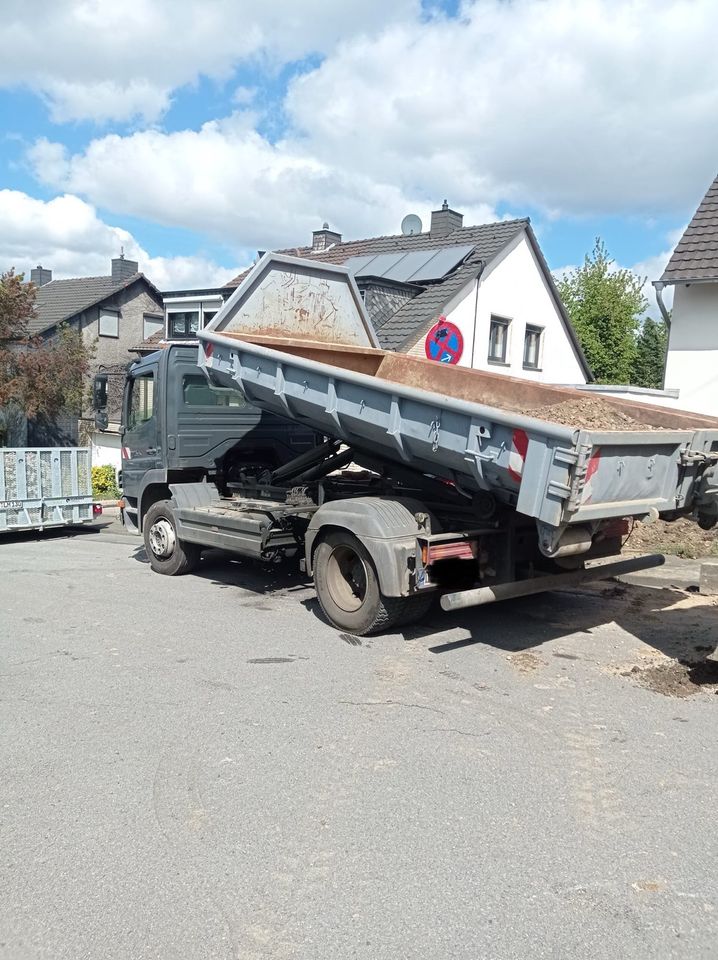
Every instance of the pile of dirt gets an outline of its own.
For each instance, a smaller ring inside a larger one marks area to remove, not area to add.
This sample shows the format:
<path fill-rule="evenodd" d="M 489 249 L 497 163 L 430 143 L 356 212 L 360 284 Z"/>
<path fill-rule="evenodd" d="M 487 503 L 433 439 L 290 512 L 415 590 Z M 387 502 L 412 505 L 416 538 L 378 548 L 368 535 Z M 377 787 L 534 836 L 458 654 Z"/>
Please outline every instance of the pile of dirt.
<path fill-rule="evenodd" d="M 625 550 L 643 553 L 657 552 L 691 559 L 718 555 L 718 525 L 710 530 L 702 530 L 695 521 L 685 518 L 670 522 L 660 520 L 653 523 L 636 523 L 625 545 Z"/>
<path fill-rule="evenodd" d="M 684 698 L 692 696 L 703 689 L 710 693 L 718 693 L 718 662 L 710 659 L 691 661 L 681 661 L 667 660 L 644 669 L 636 665 L 622 674 L 634 679 L 643 686 L 655 692 L 671 697 Z"/>
<path fill-rule="evenodd" d="M 567 426 L 592 430 L 620 431 L 633 430 L 651 430 L 660 429 L 625 414 L 603 399 L 586 394 L 585 398 L 569 399 L 556 404 L 527 407 L 515 410 L 516 412 L 527 416 L 550 421 Z"/>

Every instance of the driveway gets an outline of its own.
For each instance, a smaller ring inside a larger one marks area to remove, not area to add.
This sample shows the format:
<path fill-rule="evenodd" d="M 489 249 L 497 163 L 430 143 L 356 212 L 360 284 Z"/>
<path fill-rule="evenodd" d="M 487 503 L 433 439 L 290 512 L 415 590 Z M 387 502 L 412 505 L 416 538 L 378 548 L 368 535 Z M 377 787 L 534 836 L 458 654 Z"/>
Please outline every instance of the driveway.
<path fill-rule="evenodd" d="M 14 539 L 0 544 L 0 956 L 5 960 L 276 958 L 400 958 L 517 958 L 715 958 L 718 939 L 718 748 L 718 667 L 711 657 L 718 641 L 718 608 L 713 601 L 674 590 L 607 584 L 449 616 L 438 612 L 412 631 L 362 640 L 335 632 L 320 619 L 310 586 L 296 573 L 207 556 L 198 575 L 173 579 L 152 574 L 137 540 L 85 534 Z"/>

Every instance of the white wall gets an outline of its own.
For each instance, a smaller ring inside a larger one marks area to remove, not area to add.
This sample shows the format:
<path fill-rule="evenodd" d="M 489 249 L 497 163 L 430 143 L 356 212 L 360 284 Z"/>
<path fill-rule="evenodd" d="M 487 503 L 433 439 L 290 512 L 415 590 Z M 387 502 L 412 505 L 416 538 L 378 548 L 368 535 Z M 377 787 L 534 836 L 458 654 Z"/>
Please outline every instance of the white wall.
<path fill-rule="evenodd" d="M 561 319 L 559 311 L 525 234 L 521 233 L 480 276 L 477 299 L 475 281 L 468 285 L 447 307 L 445 316 L 458 325 L 464 338 L 464 352 L 459 364 L 541 382 L 568 384 L 586 383 L 586 378 Z M 499 364 L 488 361 L 490 320 L 492 313 L 510 321 L 506 363 Z M 527 324 L 543 328 L 540 370 L 525 369 L 523 365 L 524 337 Z M 409 352 L 413 355 L 425 357 L 423 336 Z"/>
<path fill-rule="evenodd" d="M 91 446 L 91 457 L 93 466 L 103 466 L 110 463 L 117 470 L 121 470 L 121 448 L 120 437 L 115 434 L 97 431 L 92 433 Z"/>
<path fill-rule="evenodd" d="M 675 289 L 665 383 L 666 388 L 679 390 L 679 400 L 677 405 L 681 408 L 718 417 L 718 283 L 695 283 L 688 285 L 676 285 Z"/>

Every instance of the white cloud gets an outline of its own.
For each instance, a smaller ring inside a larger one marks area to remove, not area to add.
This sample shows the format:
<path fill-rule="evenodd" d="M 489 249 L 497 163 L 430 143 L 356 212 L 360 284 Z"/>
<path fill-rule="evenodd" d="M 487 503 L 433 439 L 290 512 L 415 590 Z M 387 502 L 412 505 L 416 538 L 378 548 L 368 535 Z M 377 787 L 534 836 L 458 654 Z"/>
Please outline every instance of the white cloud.
<path fill-rule="evenodd" d="M 224 267 L 204 256 L 151 257 L 128 231 L 106 223 L 98 217 L 94 208 L 78 197 L 66 194 L 47 201 L 35 199 L 20 191 L 0 190 L 0 222 L 4 225 L 0 235 L 0 273 L 12 267 L 28 276 L 31 268 L 39 264 L 52 269 L 54 279 L 78 276 L 109 275 L 111 258 L 118 256 L 122 247 L 128 259 L 138 260 L 141 271 L 157 286 L 163 290 L 222 284 L 238 272 L 239 266 Z"/>
<path fill-rule="evenodd" d="M 715 56 L 718 10 L 715 0 L 583 0 L 517 0 L 465 3 L 461 20 L 391 26 L 378 38 L 347 42 L 316 70 L 294 80 L 287 101 L 288 114 L 319 160 L 352 164 L 367 176 L 424 192 L 440 190 L 458 200 L 509 201 L 514 205 L 532 204 L 555 213 L 626 212 L 678 207 L 697 198 L 715 174 L 718 140 L 718 60 Z"/>
<path fill-rule="evenodd" d="M 267 248 L 310 242 L 311 232 L 325 220 L 354 236 L 397 231 L 403 215 L 415 208 L 428 219 L 424 204 L 416 203 L 393 185 L 365 177 L 357 170 L 317 160 L 295 142 L 270 143 L 252 128 L 253 115 L 240 112 L 225 120 L 208 122 L 197 131 L 188 130 L 167 134 L 153 129 L 126 136 L 111 135 L 93 141 L 85 152 L 70 157 L 45 141 L 39 141 L 28 154 L 38 176 L 50 185 L 86 196 L 102 207 L 165 224 L 193 229 L 235 246 Z M 483 219 L 491 219 L 494 213 L 486 206 L 476 205 L 474 212 Z"/>
<path fill-rule="evenodd" d="M 56 144 L 39 141 L 29 154 L 39 179 L 55 188 L 82 196 L 103 209 L 188 228 L 236 246 L 269 247 L 308 240 L 311 230 L 325 219 L 349 237 L 394 230 L 409 209 L 423 216 L 445 196 L 473 222 L 492 218 L 496 205 L 508 202 L 519 215 L 530 206 L 548 215 L 685 213 L 696 204 L 715 171 L 718 138 L 718 62 L 713 49 L 718 27 L 716 0 L 584 0 L 530 0 L 466 2 L 459 20 L 438 16 L 421 22 L 414 2 L 386 6 L 396 19 L 378 30 L 379 4 L 266 4 L 251 16 L 243 4 L 210 3 L 205 24 L 204 5 L 171 4 L 172 15 L 199 50 L 193 69 L 203 70 L 206 31 L 235 22 L 241 9 L 246 13 L 242 44 L 282 59 L 313 43 L 330 50 L 321 65 L 292 82 L 284 107 L 290 125 L 283 139 L 273 144 L 258 131 L 259 115 L 249 108 L 194 129 L 168 133 L 158 129 L 100 137 L 72 156 Z M 165 92 L 188 77 L 173 74 L 166 62 L 182 58 L 176 29 L 154 35 Z M 120 49 L 113 75 L 127 92 L 134 81 L 128 74 L 145 55 L 144 35 L 137 25 L 137 50 Z M 159 28 L 170 6 L 156 0 L 137 7 L 144 15 L 143 27 Z M 205 69 L 222 71 L 238 52 L 222 37 Z M 98 63 L 112 52 L 109 39 L 92 52 L 92 83 L 102 83 Z M 55 78 L 66 64 L 55 51 L 48 69 Z M 365 6 L 367 35 L 352 33 Z M 126 45 L 129 30 L 116 31 Z"/>
<path fill-rule="evenodd" d="M 0 87 L 26 86 L 46 98 L 54 120 L 129 120 L 136 116 L 155 121 L 168 107 L 173 91 L 204 76 L 221 81 L 227 79 L 237 64 L 254 58 L 272 66 L 331 50 L 341 37 L 381 29 L 386 23 L 417 16 L 419 0 L 395 0 L 390 5 L 381 0 L 301 0 L 274 0 L 261 4 L 246 0 L 151 0 L 127 3 L 100 0 L 5 0 L 3 7 L 3 56 L 0 65 Z"/>

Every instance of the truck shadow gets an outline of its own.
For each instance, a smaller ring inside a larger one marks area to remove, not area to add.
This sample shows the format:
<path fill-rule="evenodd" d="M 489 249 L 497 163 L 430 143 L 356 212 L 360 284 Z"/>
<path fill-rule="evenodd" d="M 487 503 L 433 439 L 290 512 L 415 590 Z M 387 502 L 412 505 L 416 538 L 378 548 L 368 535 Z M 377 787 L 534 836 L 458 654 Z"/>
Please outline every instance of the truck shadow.
<path fill-rule="evenodd" d="M 603 625 L 614 623 L 643 643 L 678 661 L 703 661 L 718 648 L 718 608 L 708 600 L 677 589 L 630 586 L 618 583 L 607 583 L 568 591 L 558 591 L 495 604 L 483 609 L 454 614 L 432 613 L 420 628 L 403 632 L 406 639 L 435 638 L 445 629 L 464 628 L 470 636 L 429 646 L 430 652 L 439 655 L 477 644 L 485 644 L 510 653 L 525 651 L 572 634 L 588 633 Z"/>
<path fill-rule="evenodd" d="M 279 595 L 286 592 L 299 591 L 313 588 L 311 578 L 300 572 L 296 564 L 289 561 L 276 564 L 264 564 L 255 560 L 247 559 L 219 550 L 205 550 L 199 566 L 192 575 L 208 579 L 221 588 L 236 588 L 260 595 Z M 148 562 L 143 549 L 142 554 L 144 562 Z"/>
<path fill-rule="evenodd" d="M 704 662 L 718 647 L 718 608 L 707 600 L 675 588 L 650 588 L 608 581 L 575 589 L 526 597 L 451 614 L 442 612 L 437 604 L 419 625 L 403 628 L 398 633 L 406 640 L 428 640 L 431 654 L 442 655 L 464 648 L 481 644 L 509 653 L 531 650 L 573 634 L 590 634 L 595 628 L 614 623 L 646 645 L 679 662 Z M 301 573 L 292 561 L 269 565 L 246 559 L 218 550 L 206 550 L 194 575 L 209 580 L 220 588 L 245 591 L 238 603 L 271 610 L 267 600 L 287 594 L 297 594 L 297 599 L 320 620 L 324 619 L 313 592 L 311 578 Z M 132 556 L 139 562 L 148 563 L 144 548 L 139 545 Z M 455 634 L 457 628 L 467 632 L 467 636 L 441 642 L 442 635 Z"/>

